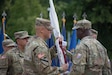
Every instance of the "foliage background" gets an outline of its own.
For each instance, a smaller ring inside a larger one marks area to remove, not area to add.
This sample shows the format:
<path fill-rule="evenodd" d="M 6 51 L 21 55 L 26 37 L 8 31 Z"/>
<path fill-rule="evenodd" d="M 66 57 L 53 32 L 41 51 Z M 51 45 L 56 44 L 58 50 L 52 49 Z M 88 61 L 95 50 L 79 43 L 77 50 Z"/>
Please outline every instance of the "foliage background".
<path fill-rule="evenodd" d="M 55 7 L 57 12 L 60 23 L 60 28 L 62 25 L 61 21 L 63 10 L 66 14 L 66 27 L 67 31 L 72 31 L 73 23 L 73 16 L 75 12 L 77 15 L 77 20 L 78 20 L 82 19 L 82 15 L 85 11 L 87 15 L 87 19 L 91 21 L 93 25 L 92 26 L 93 28 L 97 30 L 99 34 L 98 36 L 98 40 L 107 48 L 110 58 L 112 58 L 112 54 L 111 56 L 112 50 L 112 0 L 54 0 Z M 14 38 L 14 36 L 13 35 L 15 31 L 22 30 L 27 30 L 32 36 L 35 33 L 34 28 L 35 18 L 40 16 L 41 11 L 43 14 L 43 18 L 49 18 L 47 8 L 48 10 L 49 4 L 49 0 L 0 0 L 0 15 L 5 10 L 7 14 L 7 19 L 6 32 L 13 40 Z M 2 24 L 0 20 L 0 28 Z M 2 16 L 1 17 L 2 19 Z"/>

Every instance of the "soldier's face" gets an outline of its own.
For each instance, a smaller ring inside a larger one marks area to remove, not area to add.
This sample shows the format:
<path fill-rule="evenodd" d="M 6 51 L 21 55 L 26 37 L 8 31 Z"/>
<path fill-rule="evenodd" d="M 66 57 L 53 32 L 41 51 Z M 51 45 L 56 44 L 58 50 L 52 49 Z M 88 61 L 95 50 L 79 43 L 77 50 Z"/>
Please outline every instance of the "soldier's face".
<path fill-rule="evenodd" d="M 76 29 L 77 31 L 77 37 L 78 39 L 82 39 L 82 34 L 83 32 L 81 28 Z"/>
<path fill-rule="evenodd" d="M 52 30 L 50 30 L 46 28 L 44 30 L 44 35 L 46 39 L 47 39 L 51 38 Z"/>
<path fill-rule="evenodd" d="M 24 38 L 22 39 L 18 39 L 17 42 L 18 44 L 24 47 L 25 47 L 26 43 L 28 42 L 28 38 Z"/>
<path fill-rule="evenodd" d="M 36 26 L 36 35 L 43 38 L 45 40 L 49 39 L 51 37 L 52 31 L 48 29 L 46 28 L 48 27 L 42 26 Z"/>

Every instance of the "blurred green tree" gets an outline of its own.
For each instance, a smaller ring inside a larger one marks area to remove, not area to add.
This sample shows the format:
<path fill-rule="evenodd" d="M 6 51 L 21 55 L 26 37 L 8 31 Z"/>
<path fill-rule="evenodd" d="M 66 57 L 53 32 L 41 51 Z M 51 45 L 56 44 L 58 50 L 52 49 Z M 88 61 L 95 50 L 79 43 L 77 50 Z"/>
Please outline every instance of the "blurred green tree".
<path fill-rule="evenodd" d="M 112 54 L 111 56 L 112 50 L 112 17 L 112 0 L 106 0 L 108 1 L 102 0 L 53 0 L 60 23 L 60 28 L 62 24 L 62 16 L 63 10 L 66 14 L 66 27 L 67 31 L 72 31 L 73 23 L 73 16 L 75 12 L 77 15 L 77 20 L 78 20 L 82 19 L 82 15 L 85 11 L 87 15 L 87 19 L 91 21 L 92 23 L 92 27 L 97 30 L 98 30 L 99 36 L 98 34 L 98 39 L 108 50 L 108 52 L 111 58 L 112 58 Z M 7 14 L 7 22 L 6 31 L 9 36 L 14 39 L 13 33 L 16 31 L 21 30 L 27 30 L 30 34 L 34 34 L 34 28 L 35 18 L 40 16 L 40 14 L 42 11 L 44 19 L 45 18 L 49 18 L 47 9 L 49 6 L 49 0 L 0 0 L 0 12 L 2 15 L 3 10 L 6 10 Z"/>

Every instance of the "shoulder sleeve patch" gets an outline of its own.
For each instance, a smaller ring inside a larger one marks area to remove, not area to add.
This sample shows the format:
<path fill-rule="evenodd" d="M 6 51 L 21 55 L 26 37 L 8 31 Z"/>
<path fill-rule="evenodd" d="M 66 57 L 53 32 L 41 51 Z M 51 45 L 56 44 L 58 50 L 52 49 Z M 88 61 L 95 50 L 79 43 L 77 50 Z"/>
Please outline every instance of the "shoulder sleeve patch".
<path fill-rule="evenodd" d="M 78 53 L 76 57 L 77 59 L 81 58 L 82 54 Z"/>

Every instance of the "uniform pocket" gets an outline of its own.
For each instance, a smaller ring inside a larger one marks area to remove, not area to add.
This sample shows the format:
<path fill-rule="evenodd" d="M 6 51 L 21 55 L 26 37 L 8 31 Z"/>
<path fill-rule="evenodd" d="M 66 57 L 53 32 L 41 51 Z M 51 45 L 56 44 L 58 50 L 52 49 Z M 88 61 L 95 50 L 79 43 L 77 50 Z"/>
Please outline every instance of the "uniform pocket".
<path fill-rule="evenodd" d="M 8 60 L 6 56 L 1 56 L 0 59 L 0 68 L 7 68 L 8 66 Z"/>

